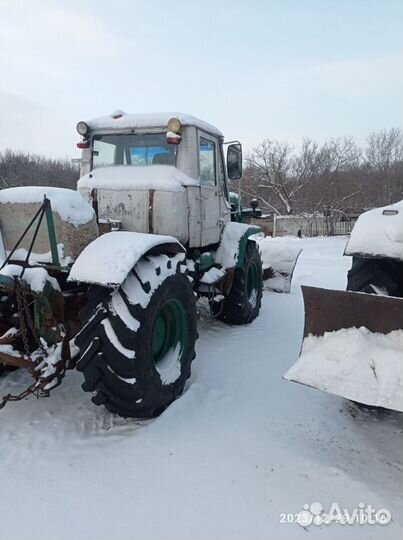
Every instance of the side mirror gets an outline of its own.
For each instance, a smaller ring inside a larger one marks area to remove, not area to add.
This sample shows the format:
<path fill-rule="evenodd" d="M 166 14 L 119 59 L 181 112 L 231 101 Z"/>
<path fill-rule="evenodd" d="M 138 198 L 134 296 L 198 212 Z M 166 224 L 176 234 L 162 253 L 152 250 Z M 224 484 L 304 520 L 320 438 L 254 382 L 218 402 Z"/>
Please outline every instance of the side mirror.
<path fill-rule="evenodd" d="M 242 147 L 240 143 L 235 143 L 229 145 L 227 149 L 227 170 L 228 178 L 232 180 L 237 180 L 241 178 L 242 174 Z"/>

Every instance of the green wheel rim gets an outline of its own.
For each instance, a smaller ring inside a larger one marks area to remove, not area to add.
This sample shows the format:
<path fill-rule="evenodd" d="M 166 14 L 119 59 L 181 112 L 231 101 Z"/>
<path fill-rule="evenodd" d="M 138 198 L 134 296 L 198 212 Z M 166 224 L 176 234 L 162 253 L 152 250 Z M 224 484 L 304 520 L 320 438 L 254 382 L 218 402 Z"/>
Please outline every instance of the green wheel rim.
<path fill-rule="evenodd" d="M 187 341 L 187 325 L 186 314 L 182 303 L 177 299 L 169 299 L 160 307 L 154 324 L 152 340 L 152 347 L 153 361 L 157 368 L 169 351 L 177 348 L 179 343 L 179 358 L 181 357 Z"/>
<path fill-rule="evenodd" d="M 255 261 L 250 261 L 247 269 L 246 282 L 246 288 L 248 301 L 251 306 L 254 307 L 256 306 L 260 279 L 259 273 L 259 269 Z"/>

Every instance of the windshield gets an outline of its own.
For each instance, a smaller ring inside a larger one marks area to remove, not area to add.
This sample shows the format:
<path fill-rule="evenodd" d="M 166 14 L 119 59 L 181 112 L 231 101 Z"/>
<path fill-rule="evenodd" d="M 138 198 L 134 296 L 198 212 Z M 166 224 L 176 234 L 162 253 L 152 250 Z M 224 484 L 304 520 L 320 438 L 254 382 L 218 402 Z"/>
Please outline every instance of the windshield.
<path fill-rule="evenodd" d="M 158 164 L 167 165 L 176 165 L 176 160 L 177 146 L 167 144 L 165 132 L 155 134 L 119 134 L 93 135 L 93 169 L 101 167 L 117 165 L 138 166 L 145 166 Z"/>

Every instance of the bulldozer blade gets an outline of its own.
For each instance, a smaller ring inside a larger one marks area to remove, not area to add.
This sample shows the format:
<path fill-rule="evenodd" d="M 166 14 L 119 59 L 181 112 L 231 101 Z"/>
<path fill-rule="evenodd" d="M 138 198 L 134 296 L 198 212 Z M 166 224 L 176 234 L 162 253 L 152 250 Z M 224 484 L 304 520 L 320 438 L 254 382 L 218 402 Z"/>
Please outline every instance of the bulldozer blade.
<path fill-rule="evenodd" d="M 277 242 L 272 239 L 264 239 L 262 245 L 263 280 L 265 281 L 265 289 L 282 293 L 290 293 L 292 278 L 300 254 L 303 250 L 298 246 L 288 245 L 283 242 Z"/>
<path fill-rule="evenodd" d="M 366 405 L 391 409 L 403 412 L 403 332 L 397 332 L 403 330 L 403 299 L 356 292 L 338 291 L 302 286 L 305 309 L 304 338 L 299 359 L 284 375 L 285 379 L 328 392 Z"/>
<path fill-rule="evenodd" d="M 386 334 L 394 330 L 403 329 L 403 299 L 392 297 L 356 292 L 331 290 L 306 286 L 302 286 L 305 309 L 305 318 L 304 337 L 310 335 L 321 336 L 325 333 L 353 327 L 357 328 L 365 327 L 372 332 Z"/>

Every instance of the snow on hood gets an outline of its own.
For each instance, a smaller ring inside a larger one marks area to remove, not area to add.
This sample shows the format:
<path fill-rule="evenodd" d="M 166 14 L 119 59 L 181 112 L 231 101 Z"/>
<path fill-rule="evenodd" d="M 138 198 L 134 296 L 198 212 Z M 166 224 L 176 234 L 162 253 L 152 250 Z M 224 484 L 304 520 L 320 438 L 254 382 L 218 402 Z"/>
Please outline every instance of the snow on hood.
<path fill-rule="evenodd" d="M 130 189 L 143 190 L 182 191 L 185 186 L 198 186 L 199 182 L 191 178 L 175 167 L 170 165 L 132 166 L 118 165 L 120 166 L 102 167 L 93 170 L 89 173 L 81 178 L 78 183 L 78 188 L 101 189 L 125 190 Z"/>
<path fill-rule="evenodd" d="M 178 118 L 183 126 L 195 126 L 203 130 L 221 137 L 224 135 L 216 127 L 198 118 L 188 114 L 176 112 L 149 113 L 139 114 L 124 113 L 123 111 L 119 111 L 123 116 L 114 119 L 112 115 L 104 116 L 92 119 L 87 122 L 88 126 L 93 130 L 110 129 L 125 129 L 132 128 L 136 129 L 159 128 L 167 128 L 168 122 L 173 117 Z"/>
<path fill-rule="evenodd" d="M 79 192 L 70 189 L 44 186 L 24 186 L 19 187 L 4 189 L 0 191 L 0 203 L 6 204 L 9 203 L 33 203 L 42 204 L 45 195 L 51 202 L 51 206 L 53 211 L 58 213 L 62 220 L 66 221 L 76 226 L 85 224 L 92 220 L 95 214 L 93 209 Z"/>
<path fill-rule="evenodd" d="M 345 252 L 346 255 L 357 255 L 373 257 L 387 257 L 397 259 L 403 261 L 403 200 L 391 205 L 371 210 L 360 215 L 348 241 Z M 397 213 L 393 215 L 383 215 L 384 210 L 389 211 L 396 211 Z"/>

